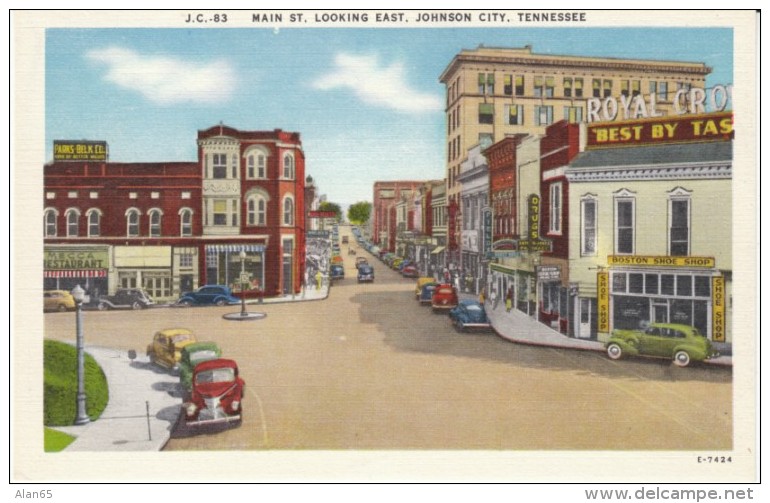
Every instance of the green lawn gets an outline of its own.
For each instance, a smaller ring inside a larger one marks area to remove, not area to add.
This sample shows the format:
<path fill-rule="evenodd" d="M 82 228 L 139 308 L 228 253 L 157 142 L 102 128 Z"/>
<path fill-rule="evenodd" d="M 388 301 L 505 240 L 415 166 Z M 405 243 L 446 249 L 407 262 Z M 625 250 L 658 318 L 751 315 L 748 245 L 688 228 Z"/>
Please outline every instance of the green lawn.
<path fill-rule="evenodd" d="M 75 440 L 75 438 L 65 433 L 48 428 L 44 428 L 44 452 L 58 452 L 64 449 Z"/>
<path fill-rule="evenodd" d="M 77 355 L 76 348 L 69 344 L 51 340 L 44 340 L 44 426 L 68 426 L 73 424 L 76 416 L 77 372 Z M 102 369 L 90 355 L 86 353 L 84 365 L 85 374 L 86 414 L 93 420 L 99 418 L 107 404 L 109 396 L 106 378 Z"/>

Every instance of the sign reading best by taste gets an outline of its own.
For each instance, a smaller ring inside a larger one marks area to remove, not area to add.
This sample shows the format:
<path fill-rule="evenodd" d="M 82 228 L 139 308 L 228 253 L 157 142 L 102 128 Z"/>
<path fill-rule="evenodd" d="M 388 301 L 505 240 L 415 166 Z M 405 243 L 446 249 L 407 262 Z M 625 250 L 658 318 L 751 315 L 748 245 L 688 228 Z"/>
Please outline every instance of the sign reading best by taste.
<path fill-rule="evenodd" d="M 734 136 L 732 111 L 719 113 L 669 118 L 663 118 L 611 123 L 607 122 L 588 125 L 587 148 L 597 148 L 624 145 L 660 144 L 710 140 L 730 139 Z"/>

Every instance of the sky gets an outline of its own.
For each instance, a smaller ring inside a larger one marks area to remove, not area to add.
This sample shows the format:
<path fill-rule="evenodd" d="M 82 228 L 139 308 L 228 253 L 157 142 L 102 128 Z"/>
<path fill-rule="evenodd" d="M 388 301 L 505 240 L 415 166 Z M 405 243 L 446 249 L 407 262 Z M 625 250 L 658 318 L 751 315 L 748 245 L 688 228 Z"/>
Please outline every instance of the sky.
<path fill-rule="evenodd" d="M 320 192 L 344 208 L 358 201 L 372 201 L 372 184 L 379 180 L 423 180 L 444 178 L 445 144 L 444 88 L 438 78 L 458 51 L 480 46 L 513 47 L 532 46 L 533 53 L 702 62 L 713 68 L 706 85 L 733 84 L 733 32 L 726 28 L 279 28 L 192 28 L 52 28 L 45 31 L 45 128 L 46 162 L 51 161 L 53 140 L 104 140 L 109 144 L 110 162 L 160 162 L 195 161 L 197 132 L 221 123 L 245 131 L 281 129 L 300 133 L 306 160 L 306 174 L 313 177 Z"/>

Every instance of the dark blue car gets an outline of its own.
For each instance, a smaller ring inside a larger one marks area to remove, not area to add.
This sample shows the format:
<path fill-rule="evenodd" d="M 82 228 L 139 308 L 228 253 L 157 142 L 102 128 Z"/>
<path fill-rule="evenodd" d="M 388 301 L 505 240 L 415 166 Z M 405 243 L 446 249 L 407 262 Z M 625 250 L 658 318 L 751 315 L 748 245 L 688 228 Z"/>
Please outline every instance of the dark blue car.
<path fill-rule="evenodd" d="M 418 298 L 420 304 L 431 304 L 433 294 L 435 290 L 439 283 L 435 282 L 431 282 L 423 285 L 421 288 L 420 294 Z"/>
<path fill-rule="evenodd" d="M 194 291 L 183 294 L 176 304 L 181 306 L 204 305 L 216 305 L 221 306 L 229 304 L 237 304 L 241 302 L 240 299 L 233 296 L 230 288 L 222 285 L 205 285 Z"/>
<path fill-rule="evenodd" d="M 345 277 L 344 266 L 339 264 L 333 264 L 330 269 L 330 278 L 333 280 L 344 279 Z"/>
<path fill-rule="evenodd" d="M 485 312 L 484 308 L 477 300 L 461 300 L 458 305 L 448 313 L 453 324 L 458 330 L 463 331 L 470 328 L 490 328 L 490 324 Z"/>

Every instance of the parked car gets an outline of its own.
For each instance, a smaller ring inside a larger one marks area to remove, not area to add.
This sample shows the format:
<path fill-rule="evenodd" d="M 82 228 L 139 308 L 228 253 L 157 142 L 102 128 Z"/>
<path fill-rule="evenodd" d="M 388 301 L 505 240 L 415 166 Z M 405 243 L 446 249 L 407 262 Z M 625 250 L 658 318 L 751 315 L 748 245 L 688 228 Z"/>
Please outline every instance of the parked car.
<path fill-rule="evenodd" d="M 71 293 L 65 290 L 52 290 L 50 291 L 44 291 L 44 311 L 59 311 L 61 312 L 73 310 L 77 307 L 74 298 Z"/>
<path fill-rule="evenodd" d="M 608 357 L 614 360 L 618 360 L 627 356 L 646 356 L 673 359 L 674 364 L 681 367 L 685 367 L 693 361 L 701 361 L 719 356 L 718 352 L 713 348 L 709 340 L 699 333 L 697 329 L 691 326 L 679 324 L 652 323 L 645 328 L 638 330 L 613 330 L 610 338 L 605 345 Z"/>
<path fill-rule="evenodd" d="M 114 295 L 107 295 L 99 297 L 97 306 L 99 310 L 116 309 L 143 309 L 156 305 L 153 300 L 143 289 L 133 288 L 123 288 L 117 290 Z"/>
<path fill-rule="evenodd" d="M 237 363 L 229 359 L 219 358 L 198 363 L 194 369 L 192 379 L 192 387 L 189 399 L 182 404 L 182 409 L 187 426 L 198 426 L 215 423 L 232 422 L 240 423 L 242 416 L 242 402 L 245 384 L 239 375 Z"/>
<path fill-rule="evenodd" d="M 170 328 L 156 332 L 153 337 L 151 344 L 147 346 L 147 355 L 151 363 L 173 370 L 177 370 L 181 357 L 181 352 L 184 347 L 197 341 L 194 335 L 190 330 L 183 328 Z"/>
<path fill-rule="evenodd" d="M 432 309 L 436 312 L 446 311 L 450 310 L 458 305 L 458 298 L 457 289 L 452 285 L 448 283 L 442 283 L 436 287 L 431 300 Z"/>
<path fill-rule="evenodd" d="M 214 342 L 195 342 L 187 345 L 182 348 L 179 364 L 179 369 L 180 383 L 184 391 L 189 394 L 192 390 L 192 377 L 196 366 L 202 362 L 220 358 L 222 353 L 218 345 Z"/>
<path fill-rule="evenodd" d="M 415 299 L 418 300 L 420 299 L 421 292 L 424 285 L 430 283 L 435 283 L 435 279 L 432 277 L 418 277 L 416 282 L 415 295 Z"/>
<path fill-rule="evenodd" d="M 367 264 L 368 265 L 363 265 L 359 266 L 357 275 L 357 279 L 358 283 L 367 282 L 374 282 L 374 271 L 373 267 Z"/>
<path fill-rule="evenodd" d="M 418 298 L 420 304 L 431 304 L 433 296 L 434 291 L 440 284 L 434 281 L 433 282 L 429 282 L 422 285 L 419 297 Z"/>
<path fill-rule="evenodd" d="M 330 276 L 331 280 L 344 279 L 345 276 L 344 267 L 342 264 L 333 264 L 330 268 Z"/>
<path fill-rule="evenodd" d="M 401 273 L 403 277 L 410 278 L 416 278 L 419 274 L 418 270 L 417 270 L 416 266 L 412 265 L 406 265 L 401 269 Z"/>
<path fill-rule="evenodd" d="M 178 300 L 176 304 L 181 306 L 202 305 L 215 305 L 222 306 L 228 304 L 239 304 L 241 300 L 233 296 L 230 288 L 222 285 L 205 285 L 194 291 L 183 294 Z"/>
<path fill-rule="evenodd" d="M 486 314 L 484 307 L 476 300 L 461 300 L 456 307 L 450 310 L 449 315 L 453 324 L 458 330 L 463 331 L 470 328 L 490 328 L 491 326 Z"/>

